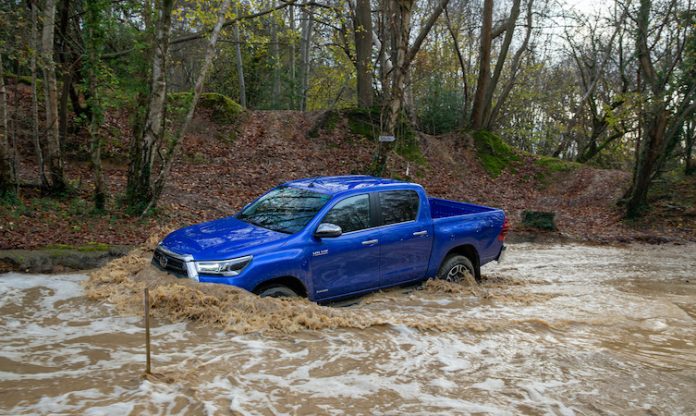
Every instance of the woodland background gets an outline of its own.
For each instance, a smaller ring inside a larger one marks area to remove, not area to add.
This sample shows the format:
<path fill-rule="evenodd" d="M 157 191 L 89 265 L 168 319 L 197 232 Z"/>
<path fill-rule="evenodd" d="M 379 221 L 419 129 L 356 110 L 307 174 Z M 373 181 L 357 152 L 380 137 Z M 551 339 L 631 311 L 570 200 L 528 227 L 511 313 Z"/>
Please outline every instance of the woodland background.
<path fill-rule="evenodd" d="M 60 243 L 86 246 L 141 243 L 156 227 L 171 227 L 229 215 L 269 187 L 291 179 L 313 175 L 365 173 L 422 182 L 432 194 L 504 207 L 519 230 L 526 210 L 552 211 L 560 233 L 602 241 L 696 239 L 696 192 L 694 144 L 696 136 L 696 11 L 692 0 L 628 0 L 603 3 L 593 10 L 551 0 L 261 0 L 4 0 L 0 10 L 0 248 L 28 248 Z M 379 144 L 379 135 L 395 135 L 394 143 Z"/>

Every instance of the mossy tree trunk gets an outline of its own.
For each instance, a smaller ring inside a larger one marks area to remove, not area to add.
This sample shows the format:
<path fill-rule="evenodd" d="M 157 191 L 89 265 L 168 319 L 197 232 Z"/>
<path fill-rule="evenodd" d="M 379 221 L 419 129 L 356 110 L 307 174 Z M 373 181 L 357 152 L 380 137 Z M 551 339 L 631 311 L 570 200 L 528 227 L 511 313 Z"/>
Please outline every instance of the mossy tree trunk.
<path fill-rule="evenodd" d="M 696 174 L 696 166 L 693 159 L 692 160 L 693 154 L 694 144 L 696 141 L 696 121 L 692 120 L 686 124 L 685 141 L 685 152 L 684 156 L 685 168 L 685 175 L 692 175 Z"/>
<path fill-rule="evenodd" d="M 107 194 L 105 181 L 102 168 L 101 151 L 102 145 L 99 130 L 103 120 L 101 97 L 101 92 L 98 86 L 100 70 L 100 58 L 104 40 L 103 19 L 103 10 L 105 6 L 105 0 L 92 0 L 85 5 L 86 10 L 85 19 L 85 59 L 87 71 L 87 82 L 89 117 L 88 129 L 91 141 L 91 160 L 94 177 L 94 205 L 96 210 L 101 211 L 105 209 Z"/>
<path fill-rule="evenodd" d="M 412 46 L 409 47 L 409 43 L 411 31 L 411 19 L 415 0 L 391 0 L 388 9 L 388 32 L 391 37 L 391 60 L 392 67 L 389 85 L 389 96 L 385 106 L 385 121 L 381 130 L 387 135 L 396 136 L 397 125 L 404 106 L 404 89 L 409 67 L 431 29 L 448 4 L 449 0 L 441 0 L 423 25 Z M 380 142 L 377 147 L 377 151 L 370 169 L 371 173 L 378 176 L 384 174 L 389 154 L 394 146 L 394 142 Z M 381 42 L 388 42 L 385 38 Z"/>
<path fill-rule="evenodd" d="M 56 4 L 55 0 L 46 0 L 43 13 L 43 23 L 41 53 L 41 61 L 44 77 L 46 124 L 46 145 L 48 168 L 50 180 L 49 187 L 52 193 L 62 193 L 67 187 L 64 175 L 58 116 L 58 99 L 55 63 L 53 56 L 54 50 L 54 37 Z"/>
<path fill-rule="evenodd" d="M 126 202 L 132 212 L 141 212 L 145 207 L 149 206 L 154 196 L 152 178 L 152 172 L 155 162 L 155 156 L 164 133 L 166 104 L 168 51 L 171 26 L 172 11 L 174 0 L 162 0 L 159 7 L 151 68 L 150 89 L 145 119 L 143 125 L 142 132 L 133 138 L 131 149 L 126 195 Z"/>
<path fill-rule="evenodd" d="M 38 173 L 40 185 L 42 189 L 48 189 L 49 185 L 48 179 L 45 172 L 45 161 L 39 133 L 39 116 L 38 93 L 38 78 L 37 57 L 39 49 L 38 30 L 38 8 L 37 4 L 38 0 L 31 0 L 30 4 L 31 10 L 31 46 L 30 63 L 32 99 L 32 139 L 36 156 L 36 161 L 38 168 Z"/>
<path fill-rule="evenodd" d="M 696 112 L 696 79 L 689 77 L 682 79 L 674 71 L 682 57 L 675 55 L 660 58 L 656 56 L 649 41 L 649 33 L 658 25 L 657 29 L 673 29 L 672 42 L 683 43 L 690 33 L 682 28 L 668 28 L 665 20 L 651 18 L 653 4 L 651 0 L 640 0 L 640 6 L 636 18 L 637 28 L 635 41 L 640 74 L 643 81 L 642 93 L 645 99 L 645 104 L 640 114 L 640 118 L 644 135 L 639 143 L 638 154 L 632 183 L 625 196 L 626 217 L 631 218 L 643 215 L 648 205 L 647 197 L 650 184 L 660 172 L 675 146 L 684 127 L 684 122 Z M 681 96 L 675 99 L 668 84 L 681 82 Z M 673 9 L 670 5 L 668 13 L 673 13 Z M 657 59 L 669 59 L 666 61 L 657 61 Z M 667 66 L 668 71 L 661 70 Z M 655 68 L 658 64 L 659 71 Z M 683 55 L 683 49 L 679 49 Z"/>
<path fill-rule="evenodd" d="M 483 128 L 485 109 L 486 105 L 485 102 L 486 92 L 491 81 L 490 69 L 491 59 L 492 31 L 493 9 L 493 0 L 484 0 L 479 53 L 479 68 L 477 85 L 473 103 L 472 112 L 470 123 L 472 129 L 477 130 Z"/>
<path fill-rule="evenodd" d="M 198 103 L 202 94 L 205 82 L 216 54 L 216 46 L 219 35 L 225 21 L 225 15 L 230 6 L 231 0 L 224 0 L 219 10 L 216 24 L 209 38 L 203 63 L 195 83 L 193 96 L 183 123 L 176 135 L 174 141 L 170 146 L 165 157 L 162 168 L 159 173 L 153 185 L 152 193 L 152 197 L 142 214 L 144 214 L 150 209 L 155 207 L 162 193 L 168 177 L 170 173 L 173 162 L 182 145 L 184 137 L 192 120 Z"/>
<path fill-rule="evenodd" d="M 7 96 L 3 73 L 3 64 L 2 55 L 0 52 L 0 196 L 3 196 L 14 193 L 14 188 L 16 181 L 13 170 L 13 157 L 9 142 L 8 113 Z"/>
<path fill-rule="evenodd" d="M 372 21 L 370 0 L 357 0 L 355 9 L 354 30 L 356 52 L 355 57 L 357 85 L 357 89 L 358 107 L 365 108 L 372 107 L 373 103 L 374 93 L 372 83 L 372 45 L 373 41 L 372 30 Z"/>

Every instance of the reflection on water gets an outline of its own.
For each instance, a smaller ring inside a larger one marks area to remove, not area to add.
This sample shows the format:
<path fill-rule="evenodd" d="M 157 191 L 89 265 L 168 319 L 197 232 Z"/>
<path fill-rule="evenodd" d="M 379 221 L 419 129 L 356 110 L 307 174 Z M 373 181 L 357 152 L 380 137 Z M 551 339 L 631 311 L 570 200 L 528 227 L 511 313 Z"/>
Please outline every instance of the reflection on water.
<path fill-rule="evenodd" d="M 143 253 L 95 273 L 87 284 L 83 275 L 0 275 L 0 414 L 51 413 L 90 414 L 524 414 L 696 414 L 696 246 L 599 246 L 520 244 L 511 247 L 506 263 L 484 268 L 484 282 L 478 287 L 430 283 L 421 288 L 396 289 L 368 296 L 350 307 L 328 308 L 301 301 L 262 300 L 231 288 L 221 290 L 171 278 L 149 268 Z M 141 306 L 140 290 L 146 285 L 152 287 L 155 322 L 153 330 L 154 369 L 162 376 L 145 381 L 142 319 L 135 314 Z"/>

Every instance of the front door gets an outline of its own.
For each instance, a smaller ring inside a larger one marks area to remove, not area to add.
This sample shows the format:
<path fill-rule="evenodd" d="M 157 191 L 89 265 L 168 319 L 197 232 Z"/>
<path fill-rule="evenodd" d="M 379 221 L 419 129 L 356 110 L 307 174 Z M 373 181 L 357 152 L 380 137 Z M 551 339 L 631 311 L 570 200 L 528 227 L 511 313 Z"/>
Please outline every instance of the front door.
<path fill-rule="evenodd" d="M 370 194 L 363 194 L 348 197 L 335 204 L 320 223 L 330 223 L 340 226 L 343 232 L 340 237 L 317 239 L 311 251 L 310 265 L 315 291 L 315 299 L 331 298 L 378 287 L 380 275 L 380 229 L 370 228 L 373 224 L 370 212 Z"/>

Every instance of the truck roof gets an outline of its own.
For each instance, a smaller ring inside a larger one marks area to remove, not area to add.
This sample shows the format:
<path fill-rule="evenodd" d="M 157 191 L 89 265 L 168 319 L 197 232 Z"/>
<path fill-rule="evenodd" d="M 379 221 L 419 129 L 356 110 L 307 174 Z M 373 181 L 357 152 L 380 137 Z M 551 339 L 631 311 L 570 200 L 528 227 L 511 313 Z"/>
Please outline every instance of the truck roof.
<path fill-rule="evenodd" d="M 284 185 L 310 190 L 323 193 L 335 194 L 351 190 L 372 188 L 379 187 L 389 187 L 389 185 L 416 185 L 411 183 L 396 180 L 363 175 L 351 175 L 349 176 L 327 176 L 301 179 L 285 183 Z"/>

